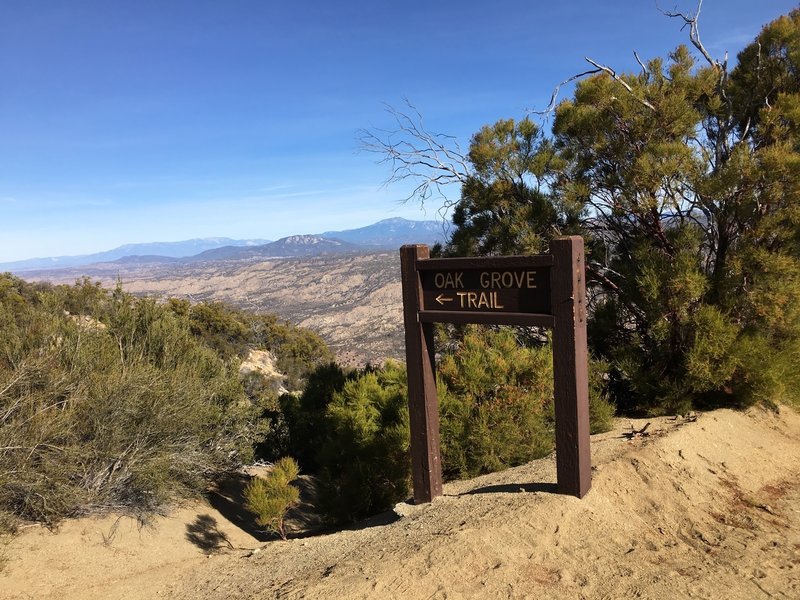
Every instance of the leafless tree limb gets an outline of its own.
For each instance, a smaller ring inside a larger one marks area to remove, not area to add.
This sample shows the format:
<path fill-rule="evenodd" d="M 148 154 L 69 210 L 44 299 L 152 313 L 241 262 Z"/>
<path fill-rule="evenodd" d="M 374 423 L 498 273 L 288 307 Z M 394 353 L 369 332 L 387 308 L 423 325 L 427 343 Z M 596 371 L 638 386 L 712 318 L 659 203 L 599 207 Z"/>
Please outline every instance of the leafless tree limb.
<path fill-rule="evenodd" d="M 635 50 L 633 53 L 635 58 L 637 62 L 640 66 L 644 75 L 649 75 L 649 71 L 646 66 L 640 58 L 637 52 Z"/>
<path fill-rule="evenodd" d="M 726 71 L 727 69 L 727 55 L 722 63 L 712 58 L 702 43 L 699 34 L 699 17 L 702 6 L 702 0 L 698 0 L 697 10 L 693 13 L 684 13 L 677 11 L 665 11 L 658 8 L 658 10 L 667 17 L 680 19 L 684 21 L 684 27 L 688 26 L 690 31 L 689 36 L 691 42 L 709 64 L 713 67 Z"/>
<path fill-rule="evenodd" d="M 555 107 L 558 95 L 562 86 L 566 85 L 574 81 L 590 75 L 596 74 L 601 71 L 597 69 L 593 69 L 572 76 L 556 85 L 553 91 L 547 108 L 543 110 L 539 111 L 531 109 L 526 109 L 530 114 L 545 115 L 552 113 Z"/>
<path fill-rule="evenodd" d="M 685 27 L 689 26 L 689 37 L 692 44 L 709 64 L 721 73 L 720 87 L 723 94 L 723 98 L 727 99 L 725 92 L 725 82 L 727 78 L 727 69 L 728 57 L 726 52 L 724 59 L 720 61 L 713 58 L 702 43 L 699 32 L 699 17 L 702 6 L 702 0 L 699 0 L 695 13 L 684 13 L 676 10 L 668 11 L 657 8 L 661 13 L 668 17 L 682 19 Z M 540 111 L 528 109 L 529 114 L 547 115 L 553 112 L 561 87 L 579 79 L 602 72 L 606 73 L 622 86 L 640 103 L 651 110 L 655 110 L 654 106 L 648 101 L 636 95 L 630 85 L 617 75 L 616 71 L 609 67 L 585 56 L 585 60 L 595 68 L 572 76 L 555 86 L 548 105 L 546 109 Z M 644 75 L 650 74 L 648 68 L 635 51 L 634 56 Z"/>
<path fill-rule="evenodd" d="M 604 72 L 611 76 L 616 82 L 620 84 L 639 102 L 651 110 L 655 110 L 654 106 L 646 100 L 637 96 L 631 86 L 617 75 L 616 71 L 585 56 L 585 60 L 595 68 L 572 76 L 556 85 L 553 91 L 547 108 L 540 111 L 528 109 L 527 112 L 541 116 L 551 114 L 555 108 L 556 103 L 561 87 L 570 83 L 588 76 Z M 634 51 L 637 60 L 646 74 L 648 72 L 645 66 Z"/>
<path fill-rule="evenodd" d="M 407 112 L 386 104 L 386 110 L 394 119 L 397 126 L 393 129 L 362 129 L 357 132 L 360 150 L 380 154 L 379 164 L 389 164 L 391 169 L 390 174 L 383 186 L 409 180 L 418 182 L 405 200 L 417 199 L 424 207 L 424 202 L 435 194 L 447 200 L 443 188 L 448 185 L 464 183 L 471 172 L 468 159 L 453 136 L 428 131 L 418 110 L 406 99 Z"/>
<path fill-rule="evenodd" d="M 699 18 L 702 7 L 702 0 L 698 0 L 697 8 L 694 13 L 684 13 L 676 10 L 670 11 L 665 11 L 658 8 L 665 16 L 682 20 L 684 24 L 682 28 L 689 27 L 689 37 L 692 44 L 701 54 L 706 61 L 718 74 L 717 88 L 720 95 L 727 105 L 729 114 L 733 111 L 732 101 L 728 93 L 728 55 L 726 51 L 722 61 L 712 58 L 700 39 L 699 28 Z M 730 153 L 730 142 L 729 137 L 733 130 L 733 127 L 726 127 L 714 135 L 714 152 L 715 164 L 721 164 Z"/>

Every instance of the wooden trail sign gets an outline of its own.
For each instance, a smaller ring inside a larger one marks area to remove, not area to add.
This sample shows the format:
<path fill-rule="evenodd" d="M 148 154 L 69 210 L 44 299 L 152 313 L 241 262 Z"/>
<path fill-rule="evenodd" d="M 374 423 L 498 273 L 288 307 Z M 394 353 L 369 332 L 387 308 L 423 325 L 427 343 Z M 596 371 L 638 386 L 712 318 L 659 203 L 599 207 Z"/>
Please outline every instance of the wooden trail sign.
<path fill-rule="evenodd" d="M 588 364 L 583 240 L 578 236 L 554 238 L 546 255 L 480 258 L 431 259 L 426 245 L 406 245 L 401 248 L 401 260 L 411 439 L 412 476 L 415 502 L 422 503 L 442 494 L 438 404 L 436 389 L 433 324 L 437 322 L 539 326 L 553 329 L 557 475 L 559 492 L 582 498 L 591 487 L 591 469 L 589 445 Z"/>

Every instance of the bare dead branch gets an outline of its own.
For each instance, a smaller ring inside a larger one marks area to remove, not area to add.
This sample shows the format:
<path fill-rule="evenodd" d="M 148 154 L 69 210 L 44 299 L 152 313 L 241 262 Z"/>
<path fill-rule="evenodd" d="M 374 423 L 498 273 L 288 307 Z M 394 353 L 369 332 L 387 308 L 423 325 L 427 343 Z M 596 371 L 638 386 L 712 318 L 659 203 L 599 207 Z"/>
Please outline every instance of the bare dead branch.
<path fill-rule="evenodd" d="M 649 75 L 649 71 L 646 66 L 640 58 L 637 52 L 635 50 L 633 53 L 635 58 L 637 62 L 640 66 L 644 75 Z"/>
<path fill-rule="evenodd" d="M 435 193 L 446 200 L 444 189 L 447 185 L 464 183 L 471 172 L 467 157 L 453 136 L 428 131 L 418 110 L 406 99 L 407 111 L 402 111 L 386 103 L 386 110 L 394 119 L 396 127 L 392 129 L 362 129 L 357 132 L 360 150 L 377 154 L 381 157 L 376 163 L 390 165 L 390 174 L 383 185 L 409 180 L 419 182 L 404 201 L 416 199 L 422 204 Z"/>
<path fill-rule="evenodd" d="M 601 71 L 598 69 L 595 69 L 574 75 L 556 85 L 553 91 L 547 108 L 543 110 L 539 111 L 531 109 L 526 109 L 527 113 L 539 115 L 546 115 L 552 113 L 555 107 L 558 95 L 562 86 L 566 85 L 574 81 L 590 75 L 596 74 Z"/>
<path fill-rule="evenodd" d="M 717 83 L 718 91 L 728 107 L 729 112 L 733 111 L 732 100 L 728 94 L 727 86 L 728 76 L 728 55 L 727 50 L 721 62 L 717 59 L 713 59 L 702 43 L 699 32 L 699 18 L 702 6 L 702 0 L 698 0 L 697 9 L 694 13 L 684 13 L 677 11 L 664 11 L 657 7 L 666 17 L 681 19 L 684 23 L 682 29 L 689 26 L 689 37 L 692 44 L 701 54 L 708 64 L 718 72 L 719 78 Z M 723 145 L 727 136 L 721 134 L 717 139 L 715 154 L 718 159 L 729 150 Z"/>
<path fill-rule="evenodd" d="M 642 428 L 637 430 L 631 423 L 630 428 L 630 432 L 624 432 L 623 435 L 626 439 L 631 440 L 643 437 L 647 437 L 651 435 L 647 430 L 652 423 L 648 422 Z"/>
<path fill-rule="evenodd" d="M 656 4 L 658 10 L 667 17 L 681 19 L 684 23 L 682 29 L 689 26 L 689 37 L 692 44 L 709 64 L 720 72 L 720 88 L 723 98 L 729 101 L 725 92 L 725 85 L 727 78 L 727 71 L 728 57 L 726 52 L 723 61 L 713 59 L 703 44 L 699 32 L 699 17 L 702 6 L 702 0 L 698 0 L 697 11 L 693 13 L 684 13 L 676 10 L 670 11 L 663 10 Z M 629 84 L 617 75 L 616 71 L 587 57 L 584 59 L 596 68 L 571 76 L 554 87 L 547 109 L 541 110 L 526 109 L 529 113 L 539 115 L 547 115 L 553 112 L 561 87 L 579 79 L 602 72 L 606 73 L 622 86 L 639 102 L 651 110 L 655 110 L 654 106 L 648 101 L 637 96 Z M 645 75 L 649 75 L 649 70 L 638 54 L 634 52 L 636 60 Z"/>
<path fill-rule="evenodd" d="M 646 100 L 639 98 L 628 84 L 618 76 L 614 70 L 607 66 L 602 65 L 591 59 L 585 56 L 585 60 L 595 67 L 595 68 L 572 76 L 564 80 L 554 87 L 547 109 L 541 110 L 525 109 L 528 113 L 541 116 L 551 114 L 555 108 L 557 100 L 561 87 L 582 78 L 604 72 L 610 75 L 613 79 L 619 83 L 641 103 L 652 110 L 656 110 L 654 106 Z M 645 74 L 649 74 L 648 70 L 636 52 L 633 53 Z"/>
<path fill-rule="evenodd" d="M 713 59 L 704 46 L 701 41 L 699 33 L 699 17 L 702 6 L 702 0 L 698 0 L 697 9 L 694 14 L 690 13 L 684 13 L 677 11 L 666 11 L 662 10 L 657 6 L 658 10 L 667 17 L 680 19 L 684 21 L 682 29 L 688 26 L 690 31 L 689 36 L 691 42 L 709 64 L 713 67 L 725 71 L 727 66 L 727 54 L 724 63 L 721 63 L 717 60 Z"/>

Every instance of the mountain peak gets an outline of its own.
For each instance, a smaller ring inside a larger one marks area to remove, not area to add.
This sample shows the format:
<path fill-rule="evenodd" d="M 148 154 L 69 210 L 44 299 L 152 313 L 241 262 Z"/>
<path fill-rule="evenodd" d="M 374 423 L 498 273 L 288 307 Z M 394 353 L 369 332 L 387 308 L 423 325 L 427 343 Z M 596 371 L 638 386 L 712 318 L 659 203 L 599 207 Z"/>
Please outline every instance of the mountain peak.
<path fill-rule="evenodd" d="M 395 217 L 382 220 L 372 225 L 355 229 L 342 231 L 328 231 L 321 234 L 322 236 L 374 248 L 395 249 L 404 244 L 411 243 L 433 244 L 444 241 L 444 235 L 441 223 L 436 221 L 413 221 L 400 217 Z"/>
<path fill-rule="evenodd" d="M 317 245 L 326 243 L 336 245 L 341 245 L 341 241 L 332 239 L 316 234 L 306 234 L 302 235 L 292 235 L 278 240 L 278 242 L 290 245 Z"/>
<path fill-rule="evenodd" d="M 373 225 L 400 224 L 415 223 L 415 221 L 411 221 L 402 217 L 391 217 L 393 218 L 382 219 Z"/>

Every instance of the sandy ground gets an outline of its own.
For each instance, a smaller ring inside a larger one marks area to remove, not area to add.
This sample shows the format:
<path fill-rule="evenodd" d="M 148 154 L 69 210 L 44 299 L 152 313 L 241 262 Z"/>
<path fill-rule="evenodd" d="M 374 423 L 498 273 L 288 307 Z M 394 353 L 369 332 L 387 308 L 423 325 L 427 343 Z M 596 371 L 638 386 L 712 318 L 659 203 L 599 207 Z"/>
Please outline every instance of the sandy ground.
<path fill-rule="evenodd" d="M 800 599 L 800 414 L 785 408 L 778 414 L 755 410 L 743 413 L 724 410 L 700 415 L 697 421 L 654 419 L 645 436 L 628 439 L 631 421 L 620 421 L 615 431 L 592 438 L 594 489 L 582 500 L 554 494 L 555 466 L 552 457 L 500 473 L 445 485 L 445 495 L 428 505 L 399 504 L 393 511 L 351 530 L 282 542 L 261 542 L 244 530 L 250 528 L 223 502 L 187 506 L 143 529 L 129 518 L 86 519 L 64 523 L 56 534 L 34 526 L 25 530 L 5 547 L 5 565 L 0 575 L 0 597 L 56 599 L 235 598 L 439 598 L 616 598 Z"/>

